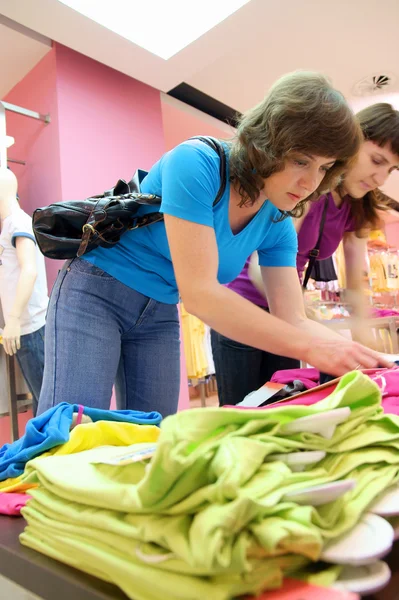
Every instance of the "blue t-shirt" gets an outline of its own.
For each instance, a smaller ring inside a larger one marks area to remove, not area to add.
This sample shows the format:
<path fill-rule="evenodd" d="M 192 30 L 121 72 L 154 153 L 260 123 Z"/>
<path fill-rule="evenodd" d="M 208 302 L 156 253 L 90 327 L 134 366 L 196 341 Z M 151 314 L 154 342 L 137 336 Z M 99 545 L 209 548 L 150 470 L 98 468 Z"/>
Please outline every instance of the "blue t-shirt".
<path fill-rule="evenodd" d="M 236 235 L 232 233 L 229 222 L 229 207 L 230 187 L 227 183 L 225 193 L 217 205 L 213 206 L 220 184 L 220 159 L 214 150 L 199 140 L 188 140 L 165 154 L 152 168 L 143 181 L 141 188 L 143 193 L 153 193 L 162 197 L 161 212 L 173 216 L 213 228 L 215 232 L 219 255 L 218 281 L 224 285 L 236 278 L 241 271 L 247 258 L 253 251 L 258 250 L 260 266 L 296 267 L 297 237 L 291 218 L 275 223 L 280 214 L 271 202 L 266 201 L 247 226 Z M 180 300 L 164 225 L 164 221 L 126 232 L 113 248 L 99 248 L 91 252 L 84 258 L 126 285 L 148 297 L 169 304 L 175 304 Z M 139 215 L 154 211 L 153 207 L 141 207 Z M 227 182 L 229 182 L 229 172 L 227 168 Z"/>

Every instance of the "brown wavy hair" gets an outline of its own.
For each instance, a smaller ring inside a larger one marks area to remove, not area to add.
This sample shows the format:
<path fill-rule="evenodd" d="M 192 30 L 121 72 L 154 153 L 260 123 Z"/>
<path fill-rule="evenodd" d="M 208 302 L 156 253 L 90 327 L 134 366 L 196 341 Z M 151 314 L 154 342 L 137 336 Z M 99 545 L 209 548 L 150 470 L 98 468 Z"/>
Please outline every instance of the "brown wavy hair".
<path fill-rule="evenodd" d="M 248 111 L 239 119 L 236 136 L 231 142 L 230 163 L 230 178 L 242 198 L 239 206 L 252 206 L 258 199 L 264 184 L 264 180 L 276 172 L 284 169 L 285 160 L 292 152 L 303 152 L 314 155 L 335 159 L 336 163 L 326 174 L 319 188 L 305 200 L 301 202 L 291 211 L 281 211 L 283 218 L 287 216 L 300 217 L 303 213 L 306 202 L 317 198 L 328 190 L 337 187 L 340 178 L 358 151 L 362 138 L 360 127 L 342 94 L 333 88 L 328 79 L 320 73 L 301 71 L 296 71 L 280 78 L 272 87 L 262 102 Z"/>
<path fill-rule="evenodd" d="M 356 114 L 356 118 L 361 128 L 365 140 L 374 142 L 381 147 L 388 145 L 393 153 L 399 156 L 399 111 L 394 109 L 390 103 L 376 103 L 360 111 Z M 346 196 L 351 206 L 352 215 L 354 216 L 356 228 L 358 235 L 364 235 L 364 230 L 376 228 L 380 226 L 381 219 L 377 211 L 390 208 L 390 201 L 378 188 L 369 192 L 361 199 L 354 199 L 348 196 Z"/>

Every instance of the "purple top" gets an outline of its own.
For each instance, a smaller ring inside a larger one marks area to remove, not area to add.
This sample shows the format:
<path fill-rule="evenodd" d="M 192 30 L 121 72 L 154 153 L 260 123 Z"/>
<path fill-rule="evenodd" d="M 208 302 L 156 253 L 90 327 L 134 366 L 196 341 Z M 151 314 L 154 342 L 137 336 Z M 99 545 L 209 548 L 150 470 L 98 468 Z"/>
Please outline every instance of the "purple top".
<path fill-rule="evenodd" d="M 329 201 L 320 249 L 320 259 L 325 259 L 331 256 L 336 250 L 345 233 L 355 231 L 355 222 L 351 212 L 349 203 L 344 200 L 340 207 L 336 206 L 331 193 L 327 196 Z M 297 271 L 301 280 L 304 270 L 309 258 L 310 251 L 315 247 L 319 235 L 320 225 L 324 204 L 325 195 L 311 204 L 310 209 L 302 224 L 298 237 Z M 250 280 L 248 274 L 249 258 L 240 275 L 233 281 L 226 286 L 258 306 L 267 307 L 266 301 L 253 285 Z"/>

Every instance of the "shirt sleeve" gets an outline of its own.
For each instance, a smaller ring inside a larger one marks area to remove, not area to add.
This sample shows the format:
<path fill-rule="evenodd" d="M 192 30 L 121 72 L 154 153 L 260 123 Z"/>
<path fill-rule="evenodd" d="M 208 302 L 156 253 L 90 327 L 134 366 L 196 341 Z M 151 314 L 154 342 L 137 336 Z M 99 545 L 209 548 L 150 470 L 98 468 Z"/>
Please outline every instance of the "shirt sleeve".
<path fill-rule="evenodd" d="M 11 242 L 14 247 L 16 247 L 16 239 L 19 237 L 24 237 L 32 240 L 36 244 L 32 226 L 32 221 L 31 217 L 22 211 L 18 211 L 13 217 L 10 229 Z"/>
<path fill-rule="evenodd" d="M 213 204 L 220 186 L 220 160 L 217 154 L 212 149 L 202 142 L 193 140 L 181 144 L 164 156 L 161 168 L 162 186 L 162 195 L 161 212 L 203 225 L 213 227 Z"/>
<path fill-rule="evenodd" d="M 292 267 L 296 268 L 296 262 L 298 247 L 298 243 L 297 234 L 292 220 L 289 216 L 282 221 L 275 223 L 276 228 L 273 232 L 276 243 L 270 245 L 270 241 L 266 240 L 263 246 L 258 249 L 259 262 L 260 266 L 269 267 Z"/>

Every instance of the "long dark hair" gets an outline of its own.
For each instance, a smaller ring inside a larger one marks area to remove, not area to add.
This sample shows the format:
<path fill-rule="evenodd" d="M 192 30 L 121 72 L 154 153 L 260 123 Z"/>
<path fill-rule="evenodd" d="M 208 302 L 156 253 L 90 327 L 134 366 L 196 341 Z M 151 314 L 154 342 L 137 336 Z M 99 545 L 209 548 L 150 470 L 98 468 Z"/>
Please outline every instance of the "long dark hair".
<path fill-rule="evenodd" d="M 242 198 L 240 206 L 252 206 L 258 199 L 266 178 L 284 168 L 284 161 L 292 152 L 302 152 L 335 159 L 335 164 L 327 173 L 318 189 L 305 200 L 301 202 L 290 212 L 282 211 L 282 217 L 289 216 L 300 217 L 303 213 L 306 202 L 337 186 L 340 177 L 358 151 L 362 138 L 360 127 L 342 94 L 333 88 L 328 79 L 320 73 L 298 71 L 282 77 L 274 84 L 262 102 L 244 114 L 239 121 L 236 137 L 231 141 L 230 164 L 231 179 Z"/>
<path fill-rule="evenodd" d="M 358 112 L 356 117 L 361 128 L 365 141 L 372 141 L 381 147 L 388 145 L 393 153 L 399 156 L 399 111 L 394 109 L 390 103 L 376 103 Z M 362 199 L 354 199 L 346 197 L 351 206 L 351 211 L 354 218 L 357 231 L 361 234 L 362 230 L 369 228 L 373 229 L 378 227 L 381 220 L 377 210 L 385 210 L 390 207 L 389 201 L 385 195 L 377 189 L 368 192 Z"/>

